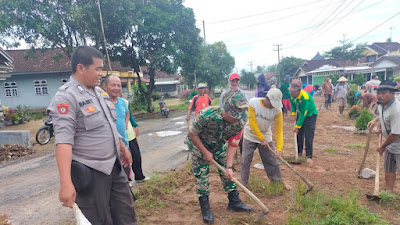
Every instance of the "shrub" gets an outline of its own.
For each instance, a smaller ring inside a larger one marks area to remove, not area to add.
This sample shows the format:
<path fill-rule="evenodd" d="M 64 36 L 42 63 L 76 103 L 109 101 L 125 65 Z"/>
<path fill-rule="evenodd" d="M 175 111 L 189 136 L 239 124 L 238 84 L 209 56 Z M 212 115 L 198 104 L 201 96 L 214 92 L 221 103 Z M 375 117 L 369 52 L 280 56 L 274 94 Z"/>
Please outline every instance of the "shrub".
<path fill-rule="evenodd" d="M 352 106 L 348 114 L 349 119 L 350 118 L 353 118 L 360 113 L 361 110 L 359 106 L 357 105 L 353 105 L 355 106 Z"/>
<path fill-rule="evenodd" d="M 360 130 L 366 130 L 368 122 L 370 122 L 373 118 L 370 114 L 368 110 L 369 109 L 364 108 L 361 112 L 360 116 L 358 117 L 357 118 L 355 122 L 355 127 Z"/>
<path fill-rule="evenodd" d="M 366 81 L 364 75 L 362 73 L 358 73 L 353 80 L 352 82 L 351 80 L 351 83 L 356 85 L 360 86 L 364 85 Z"/>
<path fill-rule="evenodd" d="M 162 99 L 161 98 L 161 94 L 158 92 L 153 92 L 152 95 L 152 100 L 154 101 Z"/>
<path fill-rule="evenodd" d="M 189 96 L 194 92 L 192 91 L 194 90 L 188 89 L 184 91 L 180 94 L 180 99 L 183 100 L 188 100 Z"/>
<path fill-rule="evenodd" d="M 37 112 L 32 114 L 32 119 L 37 120 L 39 120 L 43 118 L 44 116 L 44 114 L 42 113 Z"/>
<path fill-rule="evenodd" d="M 146 85 L 143 82 L 141 88 L 143 92 L 140 91 L 139 88 L 138 84 L 132 86 L 132 92 L 131 109 L 129 110 L 134 111 L 138 111 L 147 110 L 147 101 L 146 97 L 144 93 L 146 93 L 147 89 Z"/>
<path fill-rule="evenodd" d="M 350 106 L 352 106 L 356 104 L 358 100 L 359 99 L 356 99 L 355 95 L 358 91 L 358 86 L 353 84 L 350 85 L 349 93 L 347 97 L 347 101 Z"/>

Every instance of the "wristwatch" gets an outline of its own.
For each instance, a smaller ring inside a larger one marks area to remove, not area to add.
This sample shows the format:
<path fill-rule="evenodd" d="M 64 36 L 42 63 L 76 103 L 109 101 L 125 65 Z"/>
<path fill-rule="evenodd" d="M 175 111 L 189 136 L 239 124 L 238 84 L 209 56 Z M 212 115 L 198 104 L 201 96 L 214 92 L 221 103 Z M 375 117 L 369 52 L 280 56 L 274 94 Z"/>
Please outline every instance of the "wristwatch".
<path fill-rule="evenodd" d="M 233 169 L 233 166 L 227 166 L 226 169 Z"/>

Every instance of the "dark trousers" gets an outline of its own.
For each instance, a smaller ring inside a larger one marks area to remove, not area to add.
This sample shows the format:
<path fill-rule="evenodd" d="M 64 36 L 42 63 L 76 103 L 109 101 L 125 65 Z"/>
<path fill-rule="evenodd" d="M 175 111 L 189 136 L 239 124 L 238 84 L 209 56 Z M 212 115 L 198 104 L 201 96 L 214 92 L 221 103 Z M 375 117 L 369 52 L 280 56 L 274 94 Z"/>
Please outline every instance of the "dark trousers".
<path fill-rule="evenodd" d="M 110 175 L 105 174 L 94 169 L 90 169 L 92 174 L 92 181 L 87 190 L 81 192 L 77 192 L 76 199 L 75 201 L 87 219 L 94 225 L 110 225 L 114 224 L 127 225 L 136 225 L 137 223 L 134 207 L 134 198 L 129 186 L 127 177 L 118 159 L 117 160 Z"/>
<path fill-rule="evenodd" d="M 141 180 L 145 179 L 145 176 L 143 175 L 142 168 L 141 154 L 139 146 L 137 140 L 137 138 L 133 139 L 134 140 L 129 141 L 129 147 L 132 157 L 133 161 L 132 166 L 133 173 L 135 174 L 135 180 Z"/>
<path fill-rule="evenodd" d="M 304 140 L 305 138 L 305 145 L 306 155 L 308 158 L 312 158 L 313 154 L 313 142 L 316 124 L 317 115 L 313 115 L 309 117 L 306 117 L 302 126 L 299 130 L 298 133 L 297 138 L 298 150 L 298 154 L 301 155 L 303 151 Z"/>

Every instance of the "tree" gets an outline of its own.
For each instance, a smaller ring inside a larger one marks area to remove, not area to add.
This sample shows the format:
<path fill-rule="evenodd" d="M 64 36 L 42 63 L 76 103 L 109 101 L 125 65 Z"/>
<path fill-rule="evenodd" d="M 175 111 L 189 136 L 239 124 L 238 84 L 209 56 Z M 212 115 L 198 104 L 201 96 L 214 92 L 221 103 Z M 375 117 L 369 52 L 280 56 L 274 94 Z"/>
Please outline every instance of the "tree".
<path fill-rule="evenodd" d="M 344 61 L 348 60 L 354 62 L 358 61 L 358 59 L 364 57 L 365 55 L 361 53 L 364 51 L 366 43 L 362 44 L 357 44 L 354 48 L 354 44 L 349 42 L 346 42 L 346 40 L 342 40 L 338 42 L 342 45 L 333 48 L 329 51 L 324 53 L 323 56 L 328 59 Z"/>
<path fill-rule="evenodd" d="M 202 50 L 202 56 L 200 61 L 196 73 L 198 80 L 202 82 L 207 82 L 210 89 L 212 90 L 215 86 L 219 85 L 223 85 L 227 83 L 228 77 L 235 65 L 235 61 L 233 57 L 228 53 L 226 46 L 223 42 L 217 42 L 210 45 L 206 45 Z"/>
<path fill-rule="evenodd" d="M 278 64 L 275 64 L 267 66 L 267 72 L 278 72 Z"/>
<path fill-rule="evenodd" d="M 366 81 L 365 78 L 364 74 L 360 73 L 358 73 L 355 77 L 350 83 L 355 84 L 358 86 L 360 86 L 364 85 Z"/>
<path fill-rule="evenodd" d="M 291 56 L 293 57 L 285 57 L 283 58 L 278 66 L 278 75 L 280 79 L 278 80 L 283 81 L 285 75 L 288 75 L 293 76 L 299 67 L 300 66 L 303 64 L 305 60 L 298 58 Z"/>
<path fill-rule="evenodd" d="M 161 0 L 147 1 L 135 0 L 136 10 L 134 14 L 135 16 L 131 29 L 126 33 L 126 37 L 113 46 L 113 55 L 121 61 L 124 65 L 128 65 L 132 67 L 136 70 L 140 66 L 146 66 L 148 75 L 150 76 L 150 81 L 147 89 L 146 98 L 149 112 L 153 111 L 151 102 L 152 92 L 154 88 L 156 70 L 160 70 L 169 73 L 175 73 L 180 65 L 186 75 L 194 73 L 196 60 L 199 56 L 199 47 L 201 43 L 199 36 L 200 31 L 195 25 L 194 14 L 192 10 L 183 6 L 182 1 L 178 0 L 165 1 Z"/>
<path fill-rule="evenodd" d="M 246 85 L 250 87 L 251 88 L 255 87 L 254 86 L 257 82 L 257 80 L 254 73 L 247 71 L 243 69 L 240 73 L 241 77 L 240 81 L 241 83 Z"/>

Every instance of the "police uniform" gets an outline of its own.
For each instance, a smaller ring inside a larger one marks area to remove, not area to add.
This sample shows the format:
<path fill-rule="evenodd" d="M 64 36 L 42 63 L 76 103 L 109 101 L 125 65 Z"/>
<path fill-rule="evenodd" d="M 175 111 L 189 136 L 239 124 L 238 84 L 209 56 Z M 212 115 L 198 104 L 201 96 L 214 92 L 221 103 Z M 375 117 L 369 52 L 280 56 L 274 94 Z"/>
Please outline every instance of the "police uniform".
<path fill-rule="evenodd" d="M 54 132 L 56 144 L 72 144 L 72 160 L 88 168 L 89 172 L 87 179 L 91 179 L 90 185 L 81 191 L 77 191 L 76 202 L 79 206 L 84 214 L 92 224 L 136 224 L 136 218 L 133 201 L 133 196 L 130 190 L 127 177 L 122 169 L 120 150 L 120 136 L 117 131 L 115 123 L 116 118 L 115 107 L 106 92 L 98 87 L 88 89 L 71 76 L 70 81 L 61 87 L 52 100 L 47 110 L 48 115 L 53 119 Z M 74 174 L 71 177 L 74 182 Z M 74 186 L 78 185 L 75 181 Z"/>

